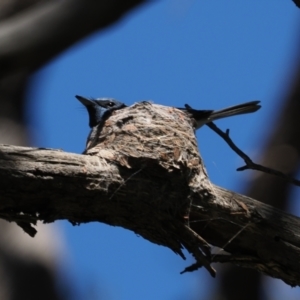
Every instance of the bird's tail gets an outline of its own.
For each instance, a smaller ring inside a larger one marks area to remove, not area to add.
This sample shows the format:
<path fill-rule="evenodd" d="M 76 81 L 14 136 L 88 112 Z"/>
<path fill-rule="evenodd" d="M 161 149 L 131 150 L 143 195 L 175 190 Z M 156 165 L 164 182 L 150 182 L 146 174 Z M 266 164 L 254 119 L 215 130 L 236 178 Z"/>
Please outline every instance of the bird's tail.
<path fill-rule="evenodd" d="M 210 121 L 213 121 L 218 119 L 236 115 L 243 114 L 251 113 L 255 112 L 262 107 L 259 105 L 260 101 L 252 101 L 250 102 L 249 102 L 241 104 L 234 106 L 229 107 L 224 109 L 213 111 L 212 112 L 209 117 Z"/>

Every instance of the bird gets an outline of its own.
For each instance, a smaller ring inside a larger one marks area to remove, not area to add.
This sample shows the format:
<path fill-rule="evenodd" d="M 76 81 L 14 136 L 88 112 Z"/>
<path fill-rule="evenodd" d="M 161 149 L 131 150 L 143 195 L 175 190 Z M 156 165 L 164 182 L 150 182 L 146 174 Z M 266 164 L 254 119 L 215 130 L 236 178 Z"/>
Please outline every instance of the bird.
<path fill-rule="evenodd" d="M 85 153 L 87 149 L 92 148 L 97 140 L 97 138 L 101 131 L 105 121 L 107 120 L 114 110 L 118 110 L 127 106 L 123 103 L 117 100 L 112 98 L 98 98 L 94 99 L 76 95 L 75 97 L 84 105 L 88 112 L 89 118 L 89 126 L 91 130 L 88 136 L 86 144 L 86 150 L 82 153 Z"/>
<path fill-rule="evenodd" d="M 97 99 L 83 97 L 83 96 L 76 95 L 75 97 L 85 106 L 88 112 L 89 116 L 89 125 L 91 130 L 87 139 L 86 145 L 86 149 L 83 153 L 87 152 L 87 149 L 92 148 L 97 141 L 97 138 L 100 134 L 105 121 L 109 118 L 113 111 L 125 108 L 127 107 L 127 105 L 115 99 L 111 98 L 95 98 Z M 220 119 L 232 116 L 243 114 L 251 113 L 255 112 L 261 108 L 260 101 L 255 100 L 248 102 L 229 107 L 219 110 L 198 110 L 194 109 L 189 105 L 185 103 L 185 108 L 177 108 L 185 113 L 194 120 L 194 129 L 197 130 L 206 124 L 214 121 Z"/>
<path fill-rule="evenodd" d="M 255 100 L 248 102 L 225 108 L 220 110 L 198 110 L 194 109 L 189 105 L 185 103 L 185 108 L 176 108 L 186 113 L 190 117 L 194 120 L 195 124 L 195 130 L 200 128 L 207 123 L 213 122 L 213 121 L 224 118 L 237 115 L 251 113 L 255 112 L 261 108 L 260 101 Z M 116 110 L 121 109 L 127 107 L 125 104 L 113 99 L 110 99 L 106 101 L 101 100 L 96 103 L 100 106 L 104 109 Z"/>

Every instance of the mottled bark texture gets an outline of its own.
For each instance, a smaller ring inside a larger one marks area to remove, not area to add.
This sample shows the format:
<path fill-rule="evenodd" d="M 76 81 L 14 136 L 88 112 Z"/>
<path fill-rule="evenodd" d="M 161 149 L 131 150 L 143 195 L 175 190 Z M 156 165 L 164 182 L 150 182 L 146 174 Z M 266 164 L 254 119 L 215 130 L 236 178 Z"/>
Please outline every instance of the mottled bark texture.
<path fill-rule="evenodd" d="M 115 112 L 105 123 L 96 146 L 88 150 L 86 156 L 47 149 L 24 148 L 4 145 L 0 147 L 0 186 L 1 190 L 0 217 L 23 224 L 34 224 L 38 219 L 48 223 L 60 219 L 66 219 L 75 224 L 96 221 L 129 229 L 154 243 L 168 247 L 183 257 L 182 248 L 184 247 L 196 258 L 196 263 L 186 270 L 193 270 L 203 266 L 214 276 L 216 271 L 211 267 L 211 262 L 231 262 L 238 265 L 254 269 L 280 279 L 293 286 L 300 284 L 299 266 L 300 226 L 299 218 L 292 216 L 247 197 L 223 189 L 212 184 L 209 180 L 199 154 L 191 120 L 182 112 L 173 108 L 143 102 Z M 229 253 L 211 253 L 210 245 L 222 247 Z"/>

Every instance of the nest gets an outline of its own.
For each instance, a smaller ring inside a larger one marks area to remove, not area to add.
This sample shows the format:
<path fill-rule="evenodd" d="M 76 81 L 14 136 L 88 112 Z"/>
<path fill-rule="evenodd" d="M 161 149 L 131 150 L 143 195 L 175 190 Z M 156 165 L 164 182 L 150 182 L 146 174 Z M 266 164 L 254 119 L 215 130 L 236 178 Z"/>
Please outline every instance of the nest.
<path fill-rule="evenodd" d="M 84 151 L 88 155 L 97 156 L 118 166 L 120 177 L 123 181 L 118 187 L 114 186 L 107 189 L 110 194 L 110 205 L 113 205 L 115 220 L 109 220 L 109 224 L 127 228 L 155 243 L 169 247 L 175 252 L 184 257 L 181 250 L 183 246 L 189 250 L 213 275 L 214 273 L 207 260 L 203 260 L 203 255 L 199 251 L 199 246 L 205 255 L 209 255 L 208 245 L 188 227 L 188 221 L 192 198 L 196 195 L 201 198 L 201 190 L 205 191 L 202 197 L 208 197 L 207 188 L 209 182 L 199 153 L 193 127 L 193 120 L 183 111 L 174 108 L 157 105 L 146 102 L 142 102 L 129 107 L 115 111 L 105 123 L 93 147 Z"/>
<path fill-rule="evenodd" d="M 113 115 L 105 123 L 99 136 L 95 147 L 87 150 L 87 154 L 92 155 L 96 155 L 118 163 L 123 166 L 130 168 L 134 167 L 135 159 L 146 161 L 155 161 L 161 166 L 169 171 L 176 169 L 187 168 L 191 170 L 197 168 L 201 160 L 199 154 L 191 119 L 182 111 L 169 107 L 158 105 L 154 105 L 148 102 L 141 102 L 125 109 L 115 111 Z"/>

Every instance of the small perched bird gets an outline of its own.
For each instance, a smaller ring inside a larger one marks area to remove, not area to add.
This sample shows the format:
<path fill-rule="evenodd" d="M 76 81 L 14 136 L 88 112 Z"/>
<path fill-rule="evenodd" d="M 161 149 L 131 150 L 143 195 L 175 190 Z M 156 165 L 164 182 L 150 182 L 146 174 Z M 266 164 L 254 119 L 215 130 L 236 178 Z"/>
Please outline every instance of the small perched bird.
<path fill-rule="evenodd" d="M 183 111 L 189 115 L 189 116 L 195 120 L 195 129 L 198 129 L 207 123 L 223 118 L 243 114 L 251 113 L 255 112 L 261 108 L 260 104 L 259 106 L 260 101 L 253 101 L 245 103 L 219 110 L 197 110 L 193 108 L 187 104 L 185 104 L 185 108 L 176 108 Z M 103 110 L 104 109 L 110 109 L 116 110 L 127 107 L 125 104 L 113 99 L 108 99 L 107 101 L 99 100 L 98 101 L 97 105 L 101 106 Z M 98 108 L 100 111 L 101 109 L 99 106 Z M 92 101 L 97 101 L 96 99 Z M 90 118 L 91 120 L 91 115 Z"/>
<path fill-rule="evenodd" d="M 97 140 L 95 137 L 98 137 L 102 129 L 104 123 L 106 119 L 110 116 L 113 111 L 127 107 L 124 103 L 118 101 L 112 98 L 103 98 L 91 99 L 84 97 L 76 95 L 75 97 L 85 106 L 88 112 L 89 116 L 89 125 L 92 129 L 87 139 L 86 149 L 92 148 Z M 181 110 L 190 116 L 194 120 L 195 124 L 195 129 L 198 129 L 207 123 L 220 119 L 241 114 L 246 114 L 255 112 L 262 107 L 259 105 L 260 101 L 252 101 L 219 110 L 198 110 L 194 109 L 186 103 L 184 108 L 176 108 Z"/>
<path fill-rule="evenodd" d="M 111 115 L 113 111 L 126 107 L 126 105 L 114 99 L 110 98 L 103 98 L 91 99 L 77 95 L 75 97 L 85 106 L 88 112 L 89 118 L 89 124 L 91 131 L 87 139 L 86 146 L 87 149 L 92 147 L 94 143 L 95 139 L 100 133 L 104 123 L 107 118 Z"/>

